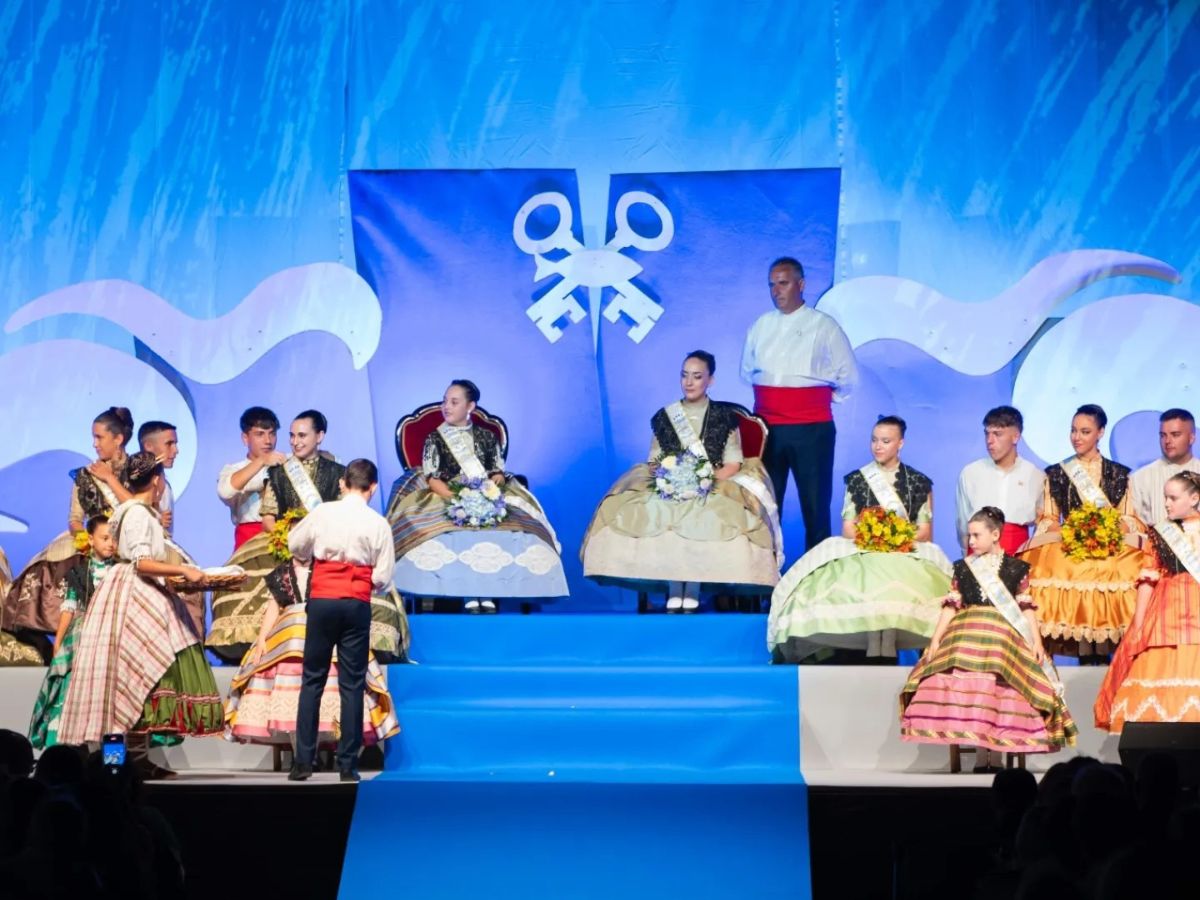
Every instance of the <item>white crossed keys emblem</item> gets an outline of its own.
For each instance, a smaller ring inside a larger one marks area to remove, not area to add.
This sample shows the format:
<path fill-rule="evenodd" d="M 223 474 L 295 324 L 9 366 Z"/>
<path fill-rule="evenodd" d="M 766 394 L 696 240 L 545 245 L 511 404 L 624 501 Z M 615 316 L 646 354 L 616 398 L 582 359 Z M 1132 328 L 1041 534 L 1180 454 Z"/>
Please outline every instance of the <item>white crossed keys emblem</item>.
<path fill-rule="evenodd" d="M 616 233 L 602 249 L 587 249 L 572 235 L 573 213 L 567 197 L 559 192 L 541 192 L 529 198 L 517 212 L 513 225 L 513 239 L 520 250 L 536 258 L 535 283 L 557 273 L 561 279 L 527 309 L 527 314 L 551 343 L 558 341 L 564 332 L 555 324 L 565 316 L 576 324 L 585 317 L 585 312 L 572 293 L 578 287 L 612 287 L 618 294 L 604 309 L 603 317 L 612 323 L 618 322 L 622 313 L 634 321 L 627 335 L 636 342 L 643 340 L 662 315 L 663 307 L 631 282 L 644 268 L 619 251 L 629 247 L 644 251 L 658 251 L 668 246 L 675 235 L 672 214 L 659 199 L 644 191 L 628 191 L 619 198 L 615 211 Z M 645 237 L 634 230 L 628 220 L 629 208 L 636 204 L 648 205 L 657 215 L 662 226 L 656 237 Z M 552 206 L 558 211 L 559 221 L 553 233 L 542 239 L 531 238 L 527 230 L 527 221 L 534 211 L 544 206 Z M 554 250 L 566 250 L 568 255 L 556 261 L 547 259 L 542 255 Z"/>

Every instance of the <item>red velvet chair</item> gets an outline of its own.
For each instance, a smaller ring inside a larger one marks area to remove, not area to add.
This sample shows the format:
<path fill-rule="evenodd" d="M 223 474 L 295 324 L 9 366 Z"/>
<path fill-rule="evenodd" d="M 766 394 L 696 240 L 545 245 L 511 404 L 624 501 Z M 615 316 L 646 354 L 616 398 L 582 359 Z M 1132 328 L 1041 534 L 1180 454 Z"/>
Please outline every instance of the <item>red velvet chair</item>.
<path fill-rule="evenodd" d="M 403 467 L 407 470 L 421 468 L 425 440 L 442 422 L 441 403 L 435 402 L 419 407 L 398 421 L 395 433 L 395 443 L 397 455 Z M 502 454 L 507 458 L 508 440 L 507 426 L 502 419 L 489 413 L 478 405 L 471 415 L 473 424 L 493 432 L 498 440 Z"/>

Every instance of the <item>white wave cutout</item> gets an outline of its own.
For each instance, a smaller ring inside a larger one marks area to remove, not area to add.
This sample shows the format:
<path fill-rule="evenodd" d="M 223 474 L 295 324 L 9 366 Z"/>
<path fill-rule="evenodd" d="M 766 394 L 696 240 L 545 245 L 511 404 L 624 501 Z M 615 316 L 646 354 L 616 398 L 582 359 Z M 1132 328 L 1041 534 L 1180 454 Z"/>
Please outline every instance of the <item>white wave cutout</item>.
<path fill-rule="evenodd" d="M 1177 284 L 1180 274 L 1167 263 L 1147 256 L 1115 250 L 1078 250 L 1048 256 L 1028 271 L 1017 283 L 990 299 L 970 303 L 949 297 L 920 282 L 889 276 L 869 276 L 847 280 L 833 288 L 822 297 L 818 308 L 836 318 L 855 348 L 874 340 L 893 339 L 910 343 L 954 370 L 969 375 L 990 375 L 1011 361 L 1023 348 L 1059 302 L 1099 279 L 1116 276 L 1141 275 Z"/>
<path fill-rule="evenodd" d="M 14 312 L 4 327 L 9 334 L 40 320 L 68 314 L 80 314 L 110 320 L 138 338 L 182 374 L 198 383 L 215 384 L 234 379 L 279 343 L 295 335 L 310 331 L 326 332 L 342 340 L 349 350 L 356 370 L 366 365 L 379 345 L 382 320 L 381 305 L 371 288 L 355 271 L 336 263 L 318 263 L 281 270 L 262 281 L 231 312 L 213 319 L 195 319 L 177 310 L 159 295 L 139 285 L 123 280 L 103 280 L 79 283 L 39 297 Z"/>
<path fill-rule="evenodd" d="M 1080 404 L 1097 403 L 1105 409 L 1109 422 L 1100 450 L 1109 455 L 1109 439 L 1118 421 L 1140 411 L 1160 411 L 1173 407 L 1196 409 L 1200 404 L 1200 362 L 1194 346 L 1200 331 L 1200 307 L 1172 297 L 1150 294 L 1135 294 L 1102 299 L 1076 311 L 1045 333 L 1023 360 L 1013 388 L 1013 404 L 1023 411 L 1025 423 L 1023 437 L 1032 451 L 1045 460 L 1057 461 L 1070 454 L 1069 433 L 1071 418 Z"/>
<path fill-rule="evenodd" d="M 183 493 L 193 473 L 197 447 L 197 428 L 192 413 L 177 388 L 152 367 L 127 354 L 103 345 L 63 338 L 21 346 L 0 356 L 0 384 L 20 387 L 5 393 L 5 411 L 12 426 L 0 444 L 0 471 L 35 454 L 57 450 L 73 451 L 88 459 L 95 459 L 90 437 L 94 417 L 113 404 L 129 407 L 136 423 L 153 418 L 176 424 L 180 451 L 168 477 L 177 496 Z M 44 502 L 44 485 L 29 485 L 24 501 L 31 504 Z M 6 508 L 15 505 L 11 496 L 3 499 Z M 10 508 L 6 511 L 19 516 L 20 510 Z M 64 486 L 68 477 L 62 473 Z"/>

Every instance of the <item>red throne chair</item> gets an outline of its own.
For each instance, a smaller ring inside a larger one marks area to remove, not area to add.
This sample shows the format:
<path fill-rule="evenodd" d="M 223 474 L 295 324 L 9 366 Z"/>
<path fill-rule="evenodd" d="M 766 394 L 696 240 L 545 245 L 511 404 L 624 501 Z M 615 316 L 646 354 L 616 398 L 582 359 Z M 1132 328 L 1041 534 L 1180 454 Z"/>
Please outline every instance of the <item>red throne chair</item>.
<path fill-rule="evenodd" d="M 443 421 L 440 402 L 432 402 L 419 407 L 399 420 L 395 432 L 395 447 L 400 463 L 406 470 L 419 469 L 422 463 L 424 445 L 427 438 Z M 472 422 L 475 426 L 485 428 L 496 435 L 502 453 L 507 459 L 508 431 L 505 422 L 499 417 L 491 414 L 478 405 L 471 415 Z"/>

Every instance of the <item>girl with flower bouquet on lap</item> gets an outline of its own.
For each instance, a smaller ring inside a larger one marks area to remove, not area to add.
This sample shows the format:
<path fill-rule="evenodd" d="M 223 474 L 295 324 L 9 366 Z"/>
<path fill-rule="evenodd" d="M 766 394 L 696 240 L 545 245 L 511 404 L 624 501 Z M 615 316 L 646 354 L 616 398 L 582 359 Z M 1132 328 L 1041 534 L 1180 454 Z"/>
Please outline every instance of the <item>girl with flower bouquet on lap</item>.
<path fill-rule="evenodd" d="M 481 396 L 478 388 L 469 380 L 455 380 L 445 391 L 441 410 L 444 422 L 425 440 L 421 470 L 407 472 L 396 484 L 386 512 L 395 540 L 395 585 L 400 592 L 420 597 L 462 597 L 469 613 L 496 613 L 496 598 L 556 598 L 568 594 L 558 542 L 541 506 L 532 494 L 505 471 L 505 460 L 496 434 L 472 424 L 471 416 Z"/>
<path fill-rule="evenodd" d="M 906 422 L 895 416 L 880 417 L 872 432 L 871 449 L 874 461 L 845 475 L 846 490 L 843 511 L 843 536 L 826 539 L 800 558 L 775 587 L 768 624 L 768 645 L 776 661 L 798 662 L 825 647 L 864 651 L 869 662 L 894 662 L 898 649 L 924 646 L 933 633 L 940 610 L 940 600 L 949 591 L 952 565 L 941 549 L 932 543 L 932 482 L 927 476 L 899 461 L 906 431 Z"/>
<path fill-rule="evenodd" d="M 777 510 L 770 482 L 760 459 L 744 459 L 739 429 L 740 417 L 732 405 L 710 400 L 708 391 L 714 381 L 716 362 L 712 354 L 697 349 L 684 359 L 680 374 L 683 398 L 658 410 L 650 421 L 652 440 L 647 461 L 625 472 L 601 502 L 586 533 L 581 552 L 585 576 L 608 582 L 630 584 L 638 589 L 666 588 L 668 613 L 692 613 L 698 609 L 701 585 L 708 584 L 763 593 L 778 582 L 782 549 Z"/>
<path fill-rule="evenodd" d="M 973 514 L 966 524 L 970 556 L 954 563 L 954 581 L 942 604 L 942 611 L 928 648 L 910 674 L 900 698 L 902 739 L 913 742 L 976 746 L 975 772 L 998 771 L 1003 752 L 1038 753 L 1055 752 L 1074 743 L 1077 729 L 1063 701 L 1059 678 L 1043 647 L 1034 604 L 1028 592 L 1028 563 L 1005 554 L 1000 543 L 1005 518 L 999 509 L 988 506 Z"/>
<path fill-rule="evenodd" d="M 1133 617 L 1141 561 L 1140 544 L 1144 526 L 1133 513 L 1128 468 L 1101 456 L 1098 446 L 1108 420 L 1103 408 L 1090 403 L 1079 408 L 1071 421 L 1070 439 L 1075 453 L 1060 463 L 1048 467 L 1042 509 L 1034 535 L 1018 555 L 1030 564 L 1030 593 L 1040 612 L 1041 632 L 1051 653 L 1077 654 L 1083 664 L 1103 664 Z"/>

